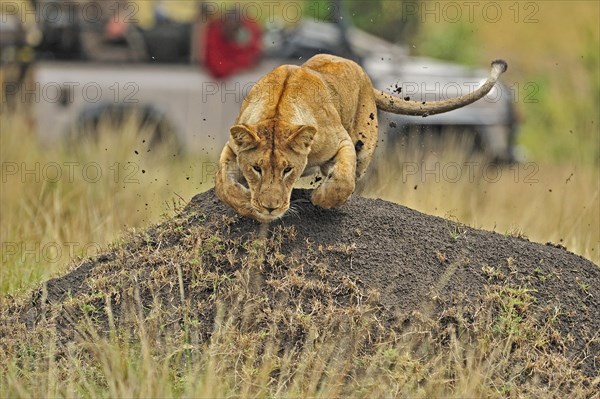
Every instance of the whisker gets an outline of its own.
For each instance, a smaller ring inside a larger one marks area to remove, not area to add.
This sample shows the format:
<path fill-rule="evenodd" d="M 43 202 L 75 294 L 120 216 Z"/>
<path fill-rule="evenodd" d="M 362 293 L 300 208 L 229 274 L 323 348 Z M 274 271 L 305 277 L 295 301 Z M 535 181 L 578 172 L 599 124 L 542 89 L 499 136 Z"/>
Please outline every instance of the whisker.
<path fill-rule="evenodd" d="M 295 216 L 299 219 L 301 219 L 298 209 L 293 203 L 288 209 L 288 212 L 286 212 L 286 215 L 289 211 L 289 214 Z"/>

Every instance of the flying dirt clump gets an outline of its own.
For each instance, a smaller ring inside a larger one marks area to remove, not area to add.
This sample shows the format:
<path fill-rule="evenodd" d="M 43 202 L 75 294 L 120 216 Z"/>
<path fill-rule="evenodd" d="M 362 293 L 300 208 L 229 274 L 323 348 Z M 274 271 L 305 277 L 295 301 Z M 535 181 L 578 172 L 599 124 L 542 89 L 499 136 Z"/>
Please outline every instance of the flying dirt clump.
<path fill-rule="evenodd" d="M 335 331 L 346 331 L 345 324 L 358 325 L 362 319 L 375 320 L 359 341 L 363 352 L 425 318 L 434 322 L 431 333 L 441 345 L 448 341 L 447 328 L 475 333 L 484 323 L 493 334 L 512 340 L 511 350 L 525 364 L 536 364 L 544 353 L 567 360 L 563 362 L 591 380 L 600 370 L 600 293 L 600 267 L 557 246 L 533 243 L 522 238 L 473 229 L 456 222 L 430 216 L 384 200 L 354 197 L 340 209 L 326 210 L 312 206 L 308 189 L 293 191 L 291 212 L 267 227 L 237 215 L 210 191 L 195 196 L 179 215 L 144 231 L 134 233 L 99 256 L 76 263 L 67 275 L 50 280 L 24 300 L 0 304 L 0 349 L 11 350 L 25 342 L 29 344 L 51 324 L 56 327 L 56 338 L 61 345 L 78 339 L 77 321 L 90 319 L 100 332 L 131 323 L 128 315 L 141 313 L 161 326 L 175 328 L 186 320 L 194 320 L 191 334 L 196 342 L 207 342 L 214 331 L 219 306 L 240 310 L 237 328 L 255 331 L 275 331 L 284 348 L 301 348 L 315 325 Z M 528 370 L 527 379 L 539 371 L 532 366 Z M 533 344 L 534 337 L 544 337 Z"/>

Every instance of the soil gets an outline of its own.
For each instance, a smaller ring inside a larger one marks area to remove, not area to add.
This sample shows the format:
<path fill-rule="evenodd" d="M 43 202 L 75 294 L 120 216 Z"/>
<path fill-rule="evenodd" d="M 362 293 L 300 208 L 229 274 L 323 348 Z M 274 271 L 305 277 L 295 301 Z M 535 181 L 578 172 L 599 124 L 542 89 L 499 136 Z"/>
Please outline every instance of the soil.
<path fill-rule="evenodd" d="M 12 329 L 32 330 L 43 324 L 53 309 L 60 336 L 65 340 L 73 339 L 74 333 L 68 321 L 82 306 L 68 310 L 74 298 L 83 298 L 97 309 L 103 308 L 106 299 L 96 292 L 108 293 L 116 315 L 125 312 L 118 309 L 137 283 L 140 287 L 138 300 L 146 310 L 158 296 L 162 304 L 176 309 L 183 302 L 193 303 L 199 325 L 199 340 L 208 338 L 213 330 L 217 301 L 232 304 L 239 300 L 222 287 L 233 276 L 244 281 L 243 269 L 254 259 L 261 265 L 253 277 L 247 274 L 247 286 L 255 285 L 269 303 L 299 308 L 308 314 L 318 314 L 320 309 L 338 309 L 343 312 L 367 299 L 385 322 L 384 328 L 396 323 L 406 326 L 414 313 L 425 314 L 452 324 L 457 313 L 475 320 L 481 302 L 499 286 L 523 290 L 533 297 L 535 307 L 528 309 L 543 327 L 550 313 L 555 315 L 553 326 L 560 336 L 550 345 L 566 356 L 586 375 L 592 377 L 600 374 L 600 291 L 600 267 L 558 245 L 533 243 L 523 238 L 474 229 L 453 221 L 427 215 L 390 202 L 354 196 L 345 206 L 334 210 L 317 209 L 309 202 L 309 190 L 295 190 L 292 197 L 294 210 L 267 228 L 252 220 L 240 217 L 220 201 L 212 190 L 195 196 L 176 218 L 134 235 L 95 258 L 82 260 L 66 275 L 51 280 L 19 305 L 15 305 L 3 316 Z M 276 318 L 275 305 L 264 305 L 271 310 L 247 308 L 257 329 L 282 321 Z M 96 322 L 104 327 L 109 321 L 98 311 Z M 299 325 L 289 329 L 290 339 L 302 329 Z M 302 277 L 304 283 L 294 285 L 292 276 Z M 269 237 L 266 244 L 258 244 L 260 235 Z"/>

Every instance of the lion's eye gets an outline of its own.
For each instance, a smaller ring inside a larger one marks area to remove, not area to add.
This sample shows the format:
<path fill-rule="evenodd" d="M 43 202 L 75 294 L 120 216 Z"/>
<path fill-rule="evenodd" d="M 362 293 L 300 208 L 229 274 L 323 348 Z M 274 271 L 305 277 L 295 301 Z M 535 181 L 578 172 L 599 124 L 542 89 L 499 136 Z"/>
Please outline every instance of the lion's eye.
<path fill-rule="evenodd" d="M 262 171 L 260 166 L 256 165 L 253 166 L 254 171 L 255 171 L 260 175 Z"/>
<path fill-rule="evenodd" d="M 292 171 L 292 167 L 288 167 L 290 166 L 286 167 L 283 171 L 284 175 L 286 175 Z"/>

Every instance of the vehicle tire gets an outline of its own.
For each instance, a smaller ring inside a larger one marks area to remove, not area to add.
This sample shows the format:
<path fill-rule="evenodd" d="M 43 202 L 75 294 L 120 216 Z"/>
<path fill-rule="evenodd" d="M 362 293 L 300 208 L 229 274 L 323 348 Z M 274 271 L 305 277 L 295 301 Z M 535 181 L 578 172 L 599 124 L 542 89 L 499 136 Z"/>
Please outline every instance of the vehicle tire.
<path fill-rule="evenodd" d="M 514 147 L 515 130 L 512 126 L 502 125 L 493 125 L 491 126 L 483 126 L 478 128 L 478 135 L 481 141 L 481 150 L 485 156 L 487 158 L 497 163 L 511 163 L 515 162 Z"/>
<path fill-rule="evenodd" d="M 86 108 L 78 117 L 71 135 L 71 139 L 76 142 L 81 139 L 90 139 L 96 141 L 108 130 L 112 133 L 122 132 L 128 124 L 132 124 L 134 130 L 139 134 L 144 136 L 143 142 L 148 149 L 161 149 L 177 153 L 181 152 L 182 148 L 177 137 L 176 130 L 165 113 L 150 105 L 140 106 L 134 106 L 122 104 L 100 104 L 93 107 Z"/>

